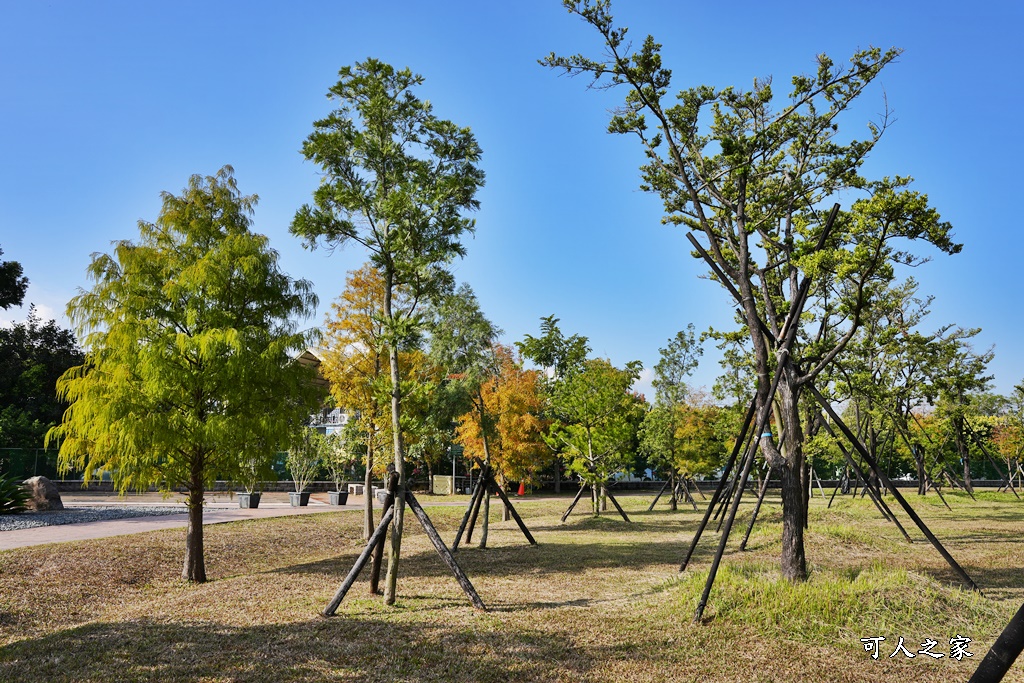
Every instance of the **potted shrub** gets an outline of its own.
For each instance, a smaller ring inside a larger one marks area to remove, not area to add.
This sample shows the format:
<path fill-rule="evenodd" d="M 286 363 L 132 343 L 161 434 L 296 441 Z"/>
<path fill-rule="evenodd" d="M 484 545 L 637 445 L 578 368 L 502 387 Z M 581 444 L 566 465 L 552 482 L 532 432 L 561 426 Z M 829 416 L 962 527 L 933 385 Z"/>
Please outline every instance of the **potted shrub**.
<path fill-rule="evenodd" d="M 245 492 L 238 492 L 237 496 L 240 508 L 258 508 L 261 497 L 261 484 L 263 478 L 259 459 L 254 456 L 243 456 L 240 462 L 240 482 L 245 488 Z"/>
<path fill-rule="evenodd" d="M 308 505 L 310 493 L 307 488 L 315 479 L 321 468 L 326 437 L 312 429 L 305 427 L 287 454 L 286 464 L 295 486 L 296 491 L 289 494 L 291 506 L 304 506 Z"/>
<path fill-rule="evenodd" d="M 323 461 L 330 479 L 334 482 L 335 490 L 328 493 L 330 505 L 346 505 L 349 492 L 345 486 L 346 474 L 353 464 L 355 459 L 348 452 L 341 434 L 336 433 L 327 436 Z"/>

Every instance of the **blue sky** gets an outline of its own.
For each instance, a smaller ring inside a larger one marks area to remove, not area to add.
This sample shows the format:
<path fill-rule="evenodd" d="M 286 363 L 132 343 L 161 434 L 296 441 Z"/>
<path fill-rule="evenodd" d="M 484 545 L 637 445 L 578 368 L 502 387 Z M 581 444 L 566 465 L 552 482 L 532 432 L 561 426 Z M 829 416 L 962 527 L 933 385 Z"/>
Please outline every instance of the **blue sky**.
<path fill-rule="evenodd" d="M 433 101 L 437 114 L 472 128 L 482 146 L 487 179 L 467 257 L 454 268 L 475 289 L 486 312 L 512 342 L 538 330 L 540 316 L 556 314 L 565 332 L 588 335 L 595 353 L 620 364 L 638 358 L 650 369 L 667 340 L 691 321 L 700 329 L 731 323 L 728 297 L 690 256 L 681 230 L 660 226 L 660 202 L 637 189 L 641 152 L 633 140 L 605 133 L 607 115 L 622 93 L 587 91 L 584 81 L 564 78 L 536 64 L 548 52 L 598 54 L 598 35 L 552 0 L 489 2 L 3 2 L 0 8 L 0 235 L 4 258 L 21 261 L 32 284 L 27 299 L 62 322 L 65 303 L 86 280 L 90 253 L 109 250 L 111 240 L 137 237 L 136 221 L 156 219 L 161 191 L 179 192 L 193 173 L 210 174 L 231 163 L 243 193 L 260 195 L 253 228 L 270 236 L 288 274 L 312 280 L 322 302 L 314 326 L 366 255 L 354 247 L 332 254 L 304 251 L 286 228 L 318 182 L 316 168 L 298 152 L 314 121 L 331 109 L 325 94 L 341 66 L 373 56 L 425 75 L 420 95 Z M 914 272 L 924 292 L 936 295 L 928 328 L 950 323 L 983 328 L 978 347 L 995 346 L 996 389 L 1005 393 L 1024 378 L 1024 318 L 1017 289 L 1024 248 L 1015 219 L 1020 190 L 1022 84 L 1019 46 L 1024 30 L 1024 10 L 1009 3 L 898 3 L 869 0 L 824 8 L 820 2 L 691 3 L 620 0 L 612 9 L 638 42 L 649 32 L 660 42 L 676 88 L 699 84 L 749 86 L 753 78 L 773 75 L 781 87 L 793 74 L 811 71 L 820 52 L 844 62 L 857 48 L 898 46 L 906 49 L 843 123 L 849 134 L 861 135 L 887 99 L 897 118 L 866 167 L 868 175 L 912 175 L 965 245 L 962 255 L 937 258 Z M 710 348 L 694 381 L 710 385 L 720 369 Z M 23 319 L 24 309 L 0 313 L 6 321 Z"/>

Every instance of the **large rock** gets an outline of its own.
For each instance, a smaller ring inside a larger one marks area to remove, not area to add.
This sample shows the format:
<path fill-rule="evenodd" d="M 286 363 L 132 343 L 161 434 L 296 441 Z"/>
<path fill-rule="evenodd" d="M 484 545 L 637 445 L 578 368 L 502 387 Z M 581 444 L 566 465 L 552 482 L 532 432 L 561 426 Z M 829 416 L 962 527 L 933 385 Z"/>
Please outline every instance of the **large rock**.
<path fill-rule="evenodd" d="M 42 511 L 64 510 L 64 507 L 58 489 L 48 478 L 41 476 L 35 476 L 23 482 L 23 486 L 28 490 L 30 496 L 27 505 L 27 510 Z"/>

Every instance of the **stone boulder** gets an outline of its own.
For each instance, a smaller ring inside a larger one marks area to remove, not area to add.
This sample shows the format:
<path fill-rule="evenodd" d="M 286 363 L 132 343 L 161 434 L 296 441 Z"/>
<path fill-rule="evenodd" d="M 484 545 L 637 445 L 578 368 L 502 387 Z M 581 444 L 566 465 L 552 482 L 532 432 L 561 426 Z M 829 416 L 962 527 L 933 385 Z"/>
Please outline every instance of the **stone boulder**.
<path fill-rule="evenodd" d="M 26 508 L 31 511 L 46 511 L 63 510 L 64 508 L 59 492 L 55 484 L 47 478 L 42 476 L 35 476 L 23 482 L 23 486 L 29 491 L 29 497 Z"/>

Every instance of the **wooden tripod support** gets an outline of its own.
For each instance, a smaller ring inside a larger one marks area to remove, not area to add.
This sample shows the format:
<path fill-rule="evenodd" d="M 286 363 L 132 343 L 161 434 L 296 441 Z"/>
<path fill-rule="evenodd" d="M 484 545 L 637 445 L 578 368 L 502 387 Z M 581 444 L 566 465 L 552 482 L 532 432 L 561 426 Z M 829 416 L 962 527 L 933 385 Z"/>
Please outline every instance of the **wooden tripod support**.
<path fill-rule="evenodd" d="M 561 518 L 561 522 L 565 523 L 574 508 L 581 498 L 585 490 L 589 488 L 594 491 L 594 485 L 581 482 L 579 491 L 573 501 L 565 512 Z M 621 506 L 609 490 L 610 486 L 606 482 L 600 485 L 604 492 L 604 495 L 608 498 L 622 517 L 627 523 L 631 522 Z"/>
<path fill-rule="evenodd" d="M 472 495 L 452 546 L 452 552 L 456 553 L 465 532 L 467 544 L 471 541 L 472 535 L 483 499 L 490 493 L 496 494 L 502 501 L 526 538 L 532 546 L 538 544 L 518 513 L 499 485 L 494 481 L 492 468 L 488 465 L 484 465 L 474 488 Z"/>
<path fill-rule="evenodd" d="M 394 503 L 397 495 L 401 495 L 418 520 L 437 551 L 475 607 L 486 612 L 486 608 L 469 579 L 457 564 L 452 554 L 445 545 L 433 524 L 410 490 L 398 488 L 398 475 L 392 473 L 388 483 L 388 495 L 385 503 L 383 517 L 339 589 L 323 611 L 323 616 L 332 617 L 347 593 L 369 560 L 373 555 L 373 565 L 371 579 L 371 593 L 377 593 L 383 548 L 388 528 L 394 516 Z"/>

